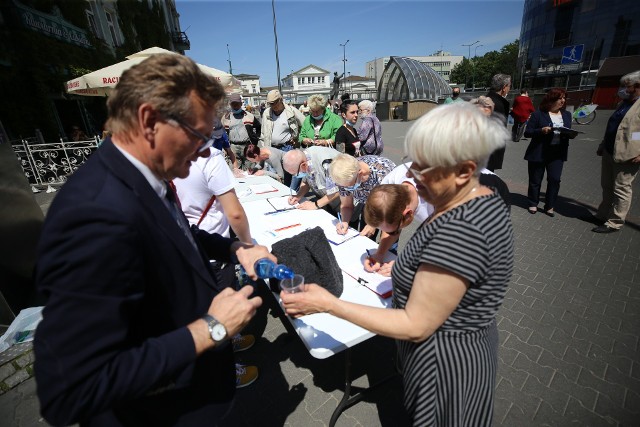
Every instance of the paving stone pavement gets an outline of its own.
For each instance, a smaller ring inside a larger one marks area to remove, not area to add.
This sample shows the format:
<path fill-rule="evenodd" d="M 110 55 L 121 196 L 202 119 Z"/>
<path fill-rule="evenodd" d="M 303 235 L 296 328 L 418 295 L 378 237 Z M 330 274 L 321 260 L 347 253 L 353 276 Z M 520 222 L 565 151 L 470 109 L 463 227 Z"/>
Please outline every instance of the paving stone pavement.
<path fill-rule="evenodd" d="M 565 164 L 556 218 L 526 213 L 527 170 L 523 155 L 528 142 L 510 143 L 507 148 L 504 169 L 498 172 L 512 190 L 512 219 L 516 238 L 515 268 L 509 289 L 497 319 L 500 333 L 499 369 L 496 381 L 495 426 L 640 426 L 640 358 L 638 338 L 640 331 L 640 179 L 634 185 L 635 200 L 626 225 L 619 233 L 601 235 L 590 232 L 593 225 L 580 219 L 581 215 L 594 210 L 600 200 L 599 161 L 595 151 L 611 111 L 598 111 L 599 115 L 592 125 L 575 127 L 586 132 L 571 143 L 569 161 Z M 260 366 L 260 376 L 254 384 L 238 391 L 235 405 L 221 426 L 326 426 L 344 391 L 344 359 L 342 354 L 325 360 L 311 358 L 297 337 L 285 328 L 272 299 L 266 298 L 266 303 L 248 329 L 260 337 L 253 348 L 238 355 L 240 362 Z M 347 409 L 338 419 L 337 426 L 408 426 L 401 402 L 402 384 L 397 375 L 388 382 L 368 393 L 363 401 Z M 367 386 L 395 373 L 395 345 L 391 339 L 376 337 L 352 349 L 354 385 Z M 0 418 L 2 425 L 25 426 L 48 425 L 39 418 L 34 379 L 30 379 L 0 397 Z M 402 156 L 402 140 L 412 122 L 383 122 L 385 154 L 397 163 Z M 36 197 L 45 212 L 54 194 L 39 193 Z M 401 247 L 411 233 L 405 232 L 401 240 Z"/>

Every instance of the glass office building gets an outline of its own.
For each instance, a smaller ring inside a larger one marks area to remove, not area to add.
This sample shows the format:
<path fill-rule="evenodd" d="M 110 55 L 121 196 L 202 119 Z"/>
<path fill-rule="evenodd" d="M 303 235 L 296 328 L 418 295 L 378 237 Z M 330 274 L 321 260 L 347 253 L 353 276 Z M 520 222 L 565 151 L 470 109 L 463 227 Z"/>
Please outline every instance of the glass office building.
<path fill-rule="evenodd" d="M 519 79 L 525 87 L 538 89 L 552 87 L 567 87 L 571 88 L 592 87 L 595 83 L 595 75 L 606 57 L 640 55 L 640 1 L 636 0 L 525 0 L 521 31 L 518 63 Z"/>

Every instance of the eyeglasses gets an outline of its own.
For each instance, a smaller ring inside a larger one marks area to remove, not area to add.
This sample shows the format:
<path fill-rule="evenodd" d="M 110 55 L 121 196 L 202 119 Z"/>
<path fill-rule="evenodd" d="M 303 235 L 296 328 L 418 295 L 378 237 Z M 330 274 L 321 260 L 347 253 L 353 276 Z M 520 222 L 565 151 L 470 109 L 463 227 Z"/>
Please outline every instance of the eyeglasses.
<path fill-rule="evenodd" d="M 407 163 L 411 161 L 411 160 L 408 156 L 404 156 L 401 160 L 401 161 L 405 166 L 407 170 L 412 176 L 415 180 L 421 180 L 423 175 L 426 173 L 438 168 L 438 166 L 432 166 L 418 171 L 410 166 L 406 166 Z"/>
<path fill-rule="evenodd" d="M 201 153 L 210 148 L 211 148 L 214 142 L 214 137 L 212 136 L 209 137 L 203 134 L 182 120 L 175 116 L 171 115 L 166 115 L 166 122 L 175 127 L 180 126 L 187 130 L 194 136 L 201 140 L 201 145 L 198 149 L 198 152 Z"/>

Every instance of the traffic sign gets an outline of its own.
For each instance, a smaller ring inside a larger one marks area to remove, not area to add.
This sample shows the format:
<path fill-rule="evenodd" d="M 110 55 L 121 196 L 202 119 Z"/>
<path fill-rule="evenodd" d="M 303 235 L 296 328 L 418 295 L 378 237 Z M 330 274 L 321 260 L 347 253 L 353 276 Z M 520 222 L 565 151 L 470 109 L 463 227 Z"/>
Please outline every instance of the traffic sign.
<path fill-rule="evenodd" d="M 582 61 L 582 57 L 584 49 L 584 43 L 579 45 L 567 46 L 563 48 L 563 52 L 561 62 L 561 64 L 574 64 Z"/>

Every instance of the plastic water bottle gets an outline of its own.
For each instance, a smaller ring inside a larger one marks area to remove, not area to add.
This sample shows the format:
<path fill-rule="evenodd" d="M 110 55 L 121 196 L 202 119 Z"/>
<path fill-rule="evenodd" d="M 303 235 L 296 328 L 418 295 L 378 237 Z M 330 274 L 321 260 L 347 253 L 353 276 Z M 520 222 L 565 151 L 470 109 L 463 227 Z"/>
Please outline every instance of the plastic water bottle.
<path fill-rule="evenodd" d="M 267 258 L 262 258 L 255 262 L 254 267 L 257 276 L 262 279 L 275 278 L 281 280 L 287 278 L 291 278 L 294 276 L 294 272 L 288 267 L 282 264 L 277 264 L 271 260 Z"/>

